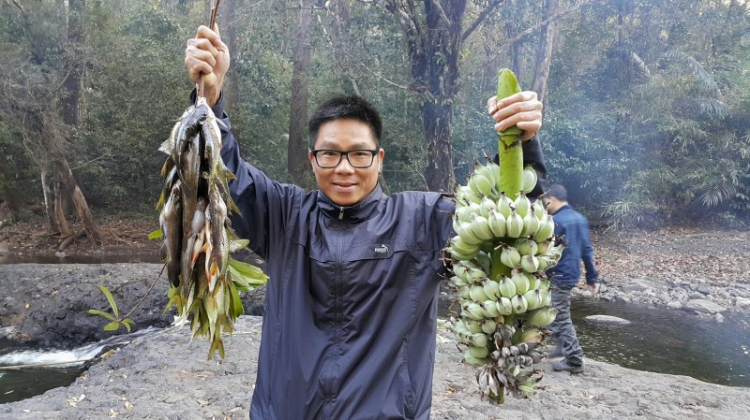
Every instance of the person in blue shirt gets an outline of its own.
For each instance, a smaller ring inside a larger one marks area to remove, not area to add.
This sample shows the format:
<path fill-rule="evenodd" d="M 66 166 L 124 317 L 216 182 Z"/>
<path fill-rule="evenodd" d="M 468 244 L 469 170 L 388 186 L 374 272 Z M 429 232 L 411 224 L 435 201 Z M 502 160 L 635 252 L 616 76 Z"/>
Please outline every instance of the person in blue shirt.
<path fill-rule="evenodd" d="M 594 251 L 589 236 L 589 225 L 586 218 L 569 205 L 567 189 L 558 184 L 550 187 L 543 196 L 544 206 L 552 216 L 555 223 L 555 235 L 566 244 L 559 263 L 546 272 L 552 284 L 552 303 L 557 312 L 556 320 L 548 327 L 553 333 L 556 346 L 550 353 L 550 357 L 565 356 L 562 360 L 553 363 L 553 370 L 558 371 L 568 371 L 572 373 L 579 373 L 584 371 L 583 355 L 570 314 L 570 300 L 571 291 L 577 284 L 581 274 L 581 260 L 585 266 L 586 286 L 595 296 L 597 292 L 598 276 L 593 257 Z"/>

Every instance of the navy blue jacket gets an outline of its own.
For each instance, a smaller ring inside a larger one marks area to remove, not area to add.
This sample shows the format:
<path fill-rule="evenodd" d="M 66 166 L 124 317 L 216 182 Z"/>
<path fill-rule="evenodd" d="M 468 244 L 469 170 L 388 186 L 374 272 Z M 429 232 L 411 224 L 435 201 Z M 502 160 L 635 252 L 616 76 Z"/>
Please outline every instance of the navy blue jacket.
<path fill-rule="evenodd" d="M 257 375 L 250 413 L 252 420 L 299 420 L 326 419 L 347 420 L 430 419 L 437 319 L 438 283 L 445 271 L 441 251 L 454 233 L 452 227 L 453 201 L 438 193 L 408 192 L 386 196 L 378 185 L 362 202 L 350 207 L 338 207 L 319 191 L 307 192 L 295 186 L 275 182 L 241 158 L 222 99 L 213 109 L 227 127 L 222 129 L 222 159 L 238 178 L 230 184 L 231 193 L 242 213 L 242 217 L 232 216 L 233 226 L 241 237 L 248 238 L 253 251 L 266 260 L 266 272 L 269 276 Z M 540 151 L 538 140 L 524 145 Z"/>
<path fill-rule="evenodd" d="M 572 286 L 576 285 L 581 274 L 581 259 L 585 267 L 587 284 L 596 284 L 598 280 L 598 273 L 594 265 L 593 254 L 593 248 L 589 236 L 589 227 L 587 219 L 569 205 L 565 205 L 552 215 L 555 223 L 555 234 L 558 238 L 564 235 L 564 239 L 567 244 L 563 251 L 562 256 L 558 264 L 546 273 L 553 283 L 559 286 Z"/>

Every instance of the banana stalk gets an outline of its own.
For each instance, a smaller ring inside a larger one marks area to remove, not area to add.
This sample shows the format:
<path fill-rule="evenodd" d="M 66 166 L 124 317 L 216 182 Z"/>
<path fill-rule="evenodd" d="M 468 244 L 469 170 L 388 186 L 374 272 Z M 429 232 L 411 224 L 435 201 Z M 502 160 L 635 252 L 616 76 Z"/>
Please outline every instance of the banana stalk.
<path fill-rule="evenodd" d="M 503 131 L 499 135 L 498 144 L 500 167 L 500 190 L 505 192 L 511 200 L 515 200 L 523 189 L 523 157 L 522 146 L 520 138 L 522 131 L 516 125 Z M 522 91 L 513 72 L 508 69 L 501 69 L 498 74 L 498 80 L 497 99 L 500 100 Z"/>

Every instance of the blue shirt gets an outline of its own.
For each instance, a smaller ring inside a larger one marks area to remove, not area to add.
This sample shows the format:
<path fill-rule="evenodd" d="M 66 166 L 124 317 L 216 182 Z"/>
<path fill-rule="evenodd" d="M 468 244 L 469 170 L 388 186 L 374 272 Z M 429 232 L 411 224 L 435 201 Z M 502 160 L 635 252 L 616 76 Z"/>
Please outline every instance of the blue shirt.
<path fill-rule="evenodd" d="M 586 283 L 592 285 L 598 283 L 598 272 L 594 266 L 593 249 L 589 236 L 589 227 L 587 219 L 569 205 L 565 205 L 552 215 L 555 225 L 555 234 L 557 238 L 561 238 L 566 245 L 563 251 L 561 259 L 557 265 L 547 271 L 547 275 L 553 283 L 559 286 L 572 286 L 576 285 L 581 274 L 581 260 L 583 261 L 586 273 Z"/>

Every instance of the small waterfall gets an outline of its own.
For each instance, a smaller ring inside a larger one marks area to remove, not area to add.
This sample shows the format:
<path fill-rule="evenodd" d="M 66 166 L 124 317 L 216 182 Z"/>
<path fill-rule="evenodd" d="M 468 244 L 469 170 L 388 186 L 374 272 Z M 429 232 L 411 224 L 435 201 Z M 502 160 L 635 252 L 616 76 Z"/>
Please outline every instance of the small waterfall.
<path fill-rule="evenodd" d="M 25 350 L 17 351 L 0 356 L 0 371 L 4 367 L 32 367 L 37 366 L 47 368 L 70 368 L 80 365 L 94 358 L 106 349 L 127 343 L 138 337 L 141 337 L 161 330 L 153 327 L 150 327 L 128 334 L 113 336 L 96 343 L 92 343 L 72 350 Z"/>

